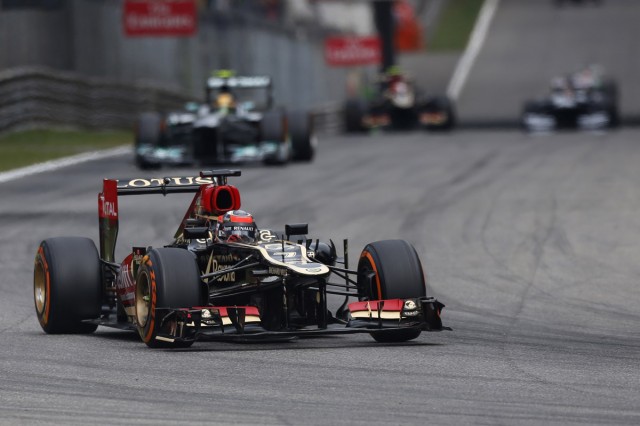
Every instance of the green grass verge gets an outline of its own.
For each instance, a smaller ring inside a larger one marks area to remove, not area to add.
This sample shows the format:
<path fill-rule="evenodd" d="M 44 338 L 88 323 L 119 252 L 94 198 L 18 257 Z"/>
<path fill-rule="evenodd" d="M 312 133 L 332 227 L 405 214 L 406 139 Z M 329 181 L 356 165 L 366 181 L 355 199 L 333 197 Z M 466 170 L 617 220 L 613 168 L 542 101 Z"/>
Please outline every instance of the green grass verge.
<path fill-rule="evenodd" d="M 119 131 L 86 131 L 64 130 L 31 130 L 6 135 L 0 138 L 0 172 L 45 161 L 91 151 L 110 148 L 133 143 L 133 132 Z"/>
<path fill-rule="evenodd" d="M 436 30 L 430 42 L 428 42 L 428 51 L 435 52 L 456 51 L 460 51 L 465 48 L 484 0 L 448 0 L 438 19 Z"/>

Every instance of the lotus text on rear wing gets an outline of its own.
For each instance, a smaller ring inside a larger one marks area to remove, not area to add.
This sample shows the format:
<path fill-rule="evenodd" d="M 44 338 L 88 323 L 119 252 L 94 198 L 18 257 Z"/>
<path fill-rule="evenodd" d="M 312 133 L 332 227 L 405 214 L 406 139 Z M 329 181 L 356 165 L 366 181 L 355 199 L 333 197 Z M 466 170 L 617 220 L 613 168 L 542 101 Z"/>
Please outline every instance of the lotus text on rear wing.
<path fill-rule="evenodd" d="M 176 177 L 154 178 L 135 178 L 130 180 L 126 183 L 122 184 L 119 179 L 119 183 L 118 188 L 141 188 L 158 186 L 159 187 L 168 184 L 179 186 L 184 185 L 189 185 L 214 184 L 212 178 L 208 177 L 198 177 Z"/>

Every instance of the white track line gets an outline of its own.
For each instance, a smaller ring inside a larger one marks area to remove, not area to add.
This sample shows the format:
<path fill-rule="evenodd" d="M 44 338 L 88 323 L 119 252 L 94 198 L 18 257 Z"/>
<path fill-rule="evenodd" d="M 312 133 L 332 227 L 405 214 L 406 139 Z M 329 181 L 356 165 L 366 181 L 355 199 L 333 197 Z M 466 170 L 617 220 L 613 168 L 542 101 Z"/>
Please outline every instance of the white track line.
<path fill-rule="evenodd" d="M 132 149 L 130 146 L 122 146 L 111 149 L 89 152 L 36 164 L 29 166 L 12 170 L 6 172 L 0 173 L 0 183 L 2 183 L 40 173 L 57 170 L 66 167 L 82 163 L 131 153 Z"/>
<path fill-rule="evenodd" d="M 454 100 L 457 100 L 466 82 L 469 73 L 484 43 L 487 33 L 500 0 L 485 0 L 465 50 L 457 65 L 453 75 L 449 83 L 447 90 L 448 97 Z"/>

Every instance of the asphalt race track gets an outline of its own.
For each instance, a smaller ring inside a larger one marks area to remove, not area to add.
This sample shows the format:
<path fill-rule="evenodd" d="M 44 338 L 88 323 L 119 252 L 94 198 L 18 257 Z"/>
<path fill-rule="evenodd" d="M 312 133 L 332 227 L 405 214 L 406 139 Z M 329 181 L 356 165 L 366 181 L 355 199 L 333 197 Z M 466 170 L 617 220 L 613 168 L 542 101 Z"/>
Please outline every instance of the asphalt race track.
<path fill-rule="evenodd" d="M 307 221 L 314 236 L 350 239 L 351 259 L 355 259 L 366 242 L 401 237 L 415 244 L 429 277 L 429 291 L 447 305 L 442 318 L 454 332 L 423 333 L 417 340 L 399 345 L 378 344 L 365 334 L 267 344 L 198 343 L 184 351 L 150 350 L 134 334 L 101 328 L 93 336 L 45 336 L 37 322 L 32 299 L 32 263 L 39 241 L 56 235 L 83 235 L 97 239 L 97 199 L 102 177 L 144 177 L 127 157 L 89 163 L 0 185 L 0 341 L 0 424 L 368 424 L 556 424 L 640 424 L 639 324 L 640 228 L 640 144 L 637 130 L 628 129 L 609 134 L 571 133 L 531 137 L 514 131 L 395 134 L 325 138 L 314 164 L 283 167 L 246 167 L 234 182 L 243 193 L 243 207 L 255 214 L 259 227 L 280 227 L 285 223 Z M 120 258 L 130 245 L 159 245 L 168 242 L 189 201 L 187 196 L 149 196 L 121 198 Z M 160 175 L 192 174 L 193 170 L 165 170 Z"/>
<path fill-rule="evenodd" d="M 539 97 L 547 92 L 551 77 L 568 73 L 591 63 L 602 65 L 609 75 L 616 79 L 620 92 L 620 109 L 623 120 L 637 122 L 640 115 L 640 87 L 637 83 L 640 66 L 640 45 L 637 41 L 640 36 L 640 26 L 636 25 L 640 17 L 640 2 L 631 0 L 601 0 L 599 7 L 591 1 L 583 1 L 581 5 L 569 0 L 565 7 L 555 7 L 555 0 L 501 0 L 485 42 L 458 102 L 460 121 L 466 124 L 517 124 L 525 100 Z"/>

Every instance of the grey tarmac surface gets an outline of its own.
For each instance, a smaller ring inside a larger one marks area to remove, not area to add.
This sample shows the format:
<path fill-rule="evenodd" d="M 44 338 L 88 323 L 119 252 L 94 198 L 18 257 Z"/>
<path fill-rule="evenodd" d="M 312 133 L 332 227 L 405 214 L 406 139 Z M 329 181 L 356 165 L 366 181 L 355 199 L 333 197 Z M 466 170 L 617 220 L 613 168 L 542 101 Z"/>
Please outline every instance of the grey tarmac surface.
<path fill-rule="evenodd" d="M 570 0 L 565 7 L 555 7 L 555 0 L 501 0 L 487 37 L 458 102 L 459 122 L 466 124 L 494 124 L 517 123 L 525 100 L 539 97 L 547 92 L 551 77 L 568 73 L 590 63 L 600 63 L 609 74 L 617 79 L 620 93 L 620 112 L 623 119 L 637 121 L 640 116 L 640 88 L 637 77 L 640 71 L 640 26 L 636 25 L 640 18 L 640 2 L 633 0 L 602 0 L 600 6 L 594 6 L 592 1 L 583 1 L 584 5 L 572 5 Z"/>
<path fill-rule="evenodd" d="M 399 345 L 376 344 L 367 334 L 304 340 L 275 344 L 236 344 L 198 343 L 186 351 L 149 350 L 135 334 L 101 328 L 92 336 L 48 336 L 38 326 L 32 300 L 32 263 L 39 241 L 55 235 L 83 235 L 97 239 L 97 196 L 103 176 L 142 177 L 127 157 L 93 162 L 0 185 L 0 424 L 385 424 L 632 425 L 640 423 L 639 314 L 640 238 L 640 148 L 638 131 L 625 129 L 609 134 L 568 133 L 535 137 L 511 131 L 438 134 L 416 133 L 338 137 L 323 140 L 315 163 L 278 168 L 246 167 L 234 183 L 242 190 L 244 208 L 254 213 L 260 227 L 276 227 L 288 222 L 308 221 L 312 234 L 327 238 L 350 238 L 352 260 L 368 241 L 403 237 L 416 246 L 428 275 L 429 292 L 447 305 L 442 317 L 454 332 L 423 333 L 417 340 Z M 133 245 L 160 245 L 167 242 L 188 204 L 188 196 L 122 198 L 119 258 Z M 182 169 L 159 173 L 177 175 L 193 173 Z"/>

